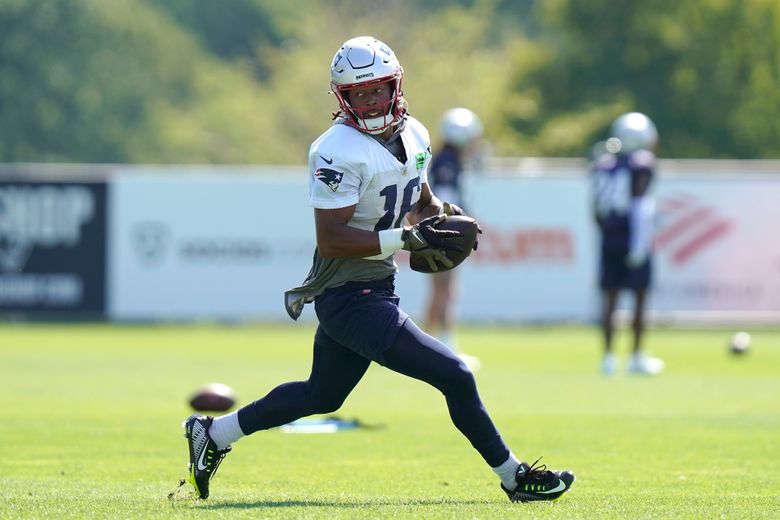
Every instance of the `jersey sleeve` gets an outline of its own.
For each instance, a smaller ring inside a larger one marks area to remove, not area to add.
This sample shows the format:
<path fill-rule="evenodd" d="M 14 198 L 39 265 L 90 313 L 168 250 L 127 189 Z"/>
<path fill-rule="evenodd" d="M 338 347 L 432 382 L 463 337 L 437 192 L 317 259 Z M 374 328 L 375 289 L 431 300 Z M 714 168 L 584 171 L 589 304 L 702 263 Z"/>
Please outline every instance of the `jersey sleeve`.
<path fill-rule="evenodd" d="M 310 206 L 319 209 L 337 209 L 351 206 L 357 204 L 359 200 L 359 191 L 361 183 L 361 176 L 348 164 L 338 157 L 317 151 L 310 156 L 309 164 Z"/>

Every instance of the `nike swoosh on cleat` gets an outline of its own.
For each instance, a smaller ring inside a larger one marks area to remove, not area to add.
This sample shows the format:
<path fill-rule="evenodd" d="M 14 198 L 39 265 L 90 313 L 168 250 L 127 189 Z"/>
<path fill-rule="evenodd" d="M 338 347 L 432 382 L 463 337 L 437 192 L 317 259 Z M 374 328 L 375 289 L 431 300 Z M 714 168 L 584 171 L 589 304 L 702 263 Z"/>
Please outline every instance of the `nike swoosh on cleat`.
<path fill-rule="evenodd" d="M 537 493 L 545 494 L 549 494 L 564 490 L 566 488 L 566 484 L 562 481 L 564 480 L 559 480 L 559 484 L 554 488 L 546 491 L 538 491 Z"/>
<path fill-rule="evenodd" d="M 197 466 L 198 470 L 202 471 L 206 469 L 206 465 L 202 463 L 207 450 L 205 446 L 204 448 L 201 452 L 200 456 L 197 462 Z"/>

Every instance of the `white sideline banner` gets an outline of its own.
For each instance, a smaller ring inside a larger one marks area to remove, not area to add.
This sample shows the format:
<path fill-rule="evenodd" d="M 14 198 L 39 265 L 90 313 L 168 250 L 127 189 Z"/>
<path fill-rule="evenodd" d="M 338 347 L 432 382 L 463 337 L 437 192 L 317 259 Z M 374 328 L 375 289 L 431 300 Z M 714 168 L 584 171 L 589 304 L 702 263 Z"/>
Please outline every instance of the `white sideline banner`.
<path fill-rule="evenodd" d="M 130 167 L 114 175 L 109 194 L 109 314 L 116 320 L 289 320 L 283 306 L 283 292 L 303 280 L 309 269 L 314 246 L 313 212 L 308 203 L 305 168 L 288 168 L 274 175 L 271 168 L 185 167 Z M 597 262 L 598 243 L 590 208 L 590 186 L 583 166 L 537 175 L 488 174 L 469 178 L 467 203 L 484 228 L 479 249 L 456 271 L 462 294 L 456 306 L 459 319 L 467 321 L 592 321 L 598 313 Z M 649 302 L 650 312 L 780 312 L 780 240 L 771 226 L 780 220 L 780 176 L 776 174 L 746 175 L 738 169 L 711 175 L 698 169 L 665 167 L 663 161 L 654 190 L 658 206 L 654 285 Z M 403 308 L 422 324 L 430 281 L 427 276 L 409 271 L 406 253 L 398 253 L 397 291 Z M 315 320 L 313 309 L 308 305 L 301 319 Z"/>
<path fill-rule="evenodd" d="M 587 194 L 587 184 L 582 176 L 559 176 L 531 177 L 481 176 L 470 183 L 468 211 L 480 222 L 483 229 L 478 248 L 456 271 L 461 294 L 457 306 L 458 315 L 464 320 L 487 321 L 552 321 L 589 319 L 598 300 L 595 288 L 595 237 L 590 215 Z M 422 322 L 430 285 L 429 276 L 408 270 L 408 257 L 399 255 L 398 293 L 405 310 Z"/>
<path fill-rule="evenodd" d="M 109 223 L 109 312 L 114 320 L 266 320 L 286 317 L 283 305 L 283 292 L 304 279 L 310 267 L 314 242 L 312 210 L 308 206 L 305 170 L 299 174 L 259 175 L 255 172 L 238 173 L 228 168 L 197 169 L 198 173 L 149 168 L 118 171 L 111 186 Z"/>
<path fill-rule="evenodd" d="M 650 308 L 660 312 L 699 311 L 780 312 L 780 234 L 775 227 L 780 220 L 780 178 L 776 176 L 746 176 L 737 171 L 733 176 L 675 176 L 658 183 L 658 213 L 655 243 L 657 265 L 656 282 Z"/>
<path fill-rule="evenodd" d="M 564 172 L 563 176 L 489 176 L 471 180 L 471 209 L 486 231 L 479 250 L 459 268 L 461 296 L 458 302 L 458 317 L 468 321 L 591 321 L 598 318 L 600 299 L 598 285 L 598 238 L 591 213 L 589 178 L 583 173 Z M 666 167 L 652 185 L 657 207 L 653 284 L 647 309 L 658 316 L 679 313 L 722 315 L 727 320 L 750 314 L 780 314 L 780 234 L 773 228 L 780 219 L 780 175 L 765 173 L 748 175 L 737 169 L 712 175 L 705 171 Z M 411 315 L 423 319 L 428 285 L 423 275 L 402 269 L 399 278 L 402 303 Z M 618 307 L 629 310 L 634 303 L 624 293 Z"/>

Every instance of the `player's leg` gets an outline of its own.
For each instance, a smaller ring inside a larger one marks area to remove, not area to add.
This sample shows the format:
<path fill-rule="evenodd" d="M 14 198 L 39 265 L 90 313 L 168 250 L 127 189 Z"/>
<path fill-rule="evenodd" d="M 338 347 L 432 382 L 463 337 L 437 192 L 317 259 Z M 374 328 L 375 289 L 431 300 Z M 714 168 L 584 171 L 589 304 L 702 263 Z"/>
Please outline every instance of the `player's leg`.
<path fill-rule="evenodd" d="M 645 328 L 645 321 L 644 317 L 645 313 L 646 291 L 645 289 L 638 289 L 634 291 L 634 311 L 632 324 L 633 338 L 633 352 L 637 353 L 641 352 L 643 335 Z"/>
<path fill-rule="evenodd" d="M 556 498 L 569 488 L 575 477 L 571 472 L 559 472 L 536 468 L 526 463 L 521 463 L 510 451 L 489 416 L 480 398 L 474 377 L 464 362 L 439 341 L 419 329 L 411 319 L 407 319 L 399 331 L 393 345 L 384 352 L 384 359 L 379 361 L 385 366 L 395 371 L 428 383 L 440 390 L 445 398 L 452 421 L 501 479 L 503 488 L 513 501 L 548 500 Z M 537 488 L 528 488 L 533 484 Z"/>
<path fill-rule="evenodd" d="M 190 455 L 190 481 L 200 498 L 205 499 L 209 494 L 209 481 L 214 475 L 222 459 L 231 449 L 231 444 L 252 433 L 284 424 L 308 415 L 332 412 L 339 408 L 344 400 L 366 372 L 370 361 L 336 343 L 319 328 L 315 337 L 311 374 L 307 380 L 284 383 L 271 390 L 266 396 L 229 414 L 215 418 L 198 415 L 193 415 L 185 421 L 185 435 L 188 440 Z"/>
<path fill-rule="evenodd" d="M 461 352 L 457 340 L 455 330 L 455 305 L 457 301 L 459 291 L 458 280 L 454 270 L 429 275 L 431 282 L 431 296 L 426 317 L 426 331 L 437 338 L 459 356 L 466 364 L 470 370 L 475 371 L 481 367 L 481 362 L 477 357 Z"/>
<path fill-rule="evenodd" d="M 661 359 L 647 355 L 644 348 L 645 325 L 645 312 L 647 296 L 651 275 L 651 260 L 649 260 L 643 265 L 631 270 L 626 285 L 634 292 L 634 316 L 632 324 L 633 336 L 633 351 L 629 363 L 629 371 L 634 374 L 647 375 L 656 375 L 663 371 L 664 363 Z"/>
<path fill-rule="evenodd" d="M 600 322 L 603 341 L 603 354 L 601 364 L 601 370 L 603 374 L 610 376 L 615 374 L 618 368 L 619 362 L 613 348 L 614 328 L 614 314 L 619 291 L 615 288 L 602 290 L 602 299 L 601 320 Z"/>
<path fill-rule="evenodd" d="M 601 289 L 601 309 L 600 324 L 603 341 L 603 355 L 601 363 L 601 369 L 602 373 L 609 376 L 614 375 L 617 371 L 619 363 L 613 347 L 614 331 L 614 314 L 625 269 L 623 255 L 607 251 L 602 251 L 600 261 L 600 268 L 599 285 Z"/>
<path fill-rule="evenodd" d="M 605 354 L 613 353 L 614 321 L 614 316 L 619 290 L 611 287 L 602 291 L 602 301 L 601 324 L 604 350 Z"/>
<path fill-rule="evenodd" d="M 370 363 L 369 360 L 343 347 L 333 340 L 319 327 L 315 336 L 312 368 L 309 378 L 304 381 L 289 382 L 279 385 L 262 398 L 241 408 L 236 413 L 241 430 L 247 435 L 262 430 L 288 423 L 302 417 L 336 411 L 364 375 Z"/>
<path fill-rule="evenodd" d="M 229 415 L 218 418 L 214 430 L 215 440 L 220 444 L 233 442 L 244 435 L 290 422 L 301 417 L 319 413 L 327 413 L 337 410 L 365 373 L 372 360 L 376 360 L 395 338 L 396 329 L 407 317 L 397 307 L 398 298 L 392 294 L 392 279 L 373 282 L 351 282 L 339 287 L 327 290 L 315 300 L 315 309 L 320 322 L 315 335 L 313 361 L 310 377 L 305 381 L 288 382 L 278 386 L 262 398 Z M 223 437 L 220 429 L 225 426 Z"/>
<path fill-rule="evenodd" d="M 425 320 L 426 330 L 433 335 L 437 335 L 444 329 L 443 324 L 445 320 L 446 299 L 449 297 L 447 293 L 447 288 L 444 281 L 441 276 L 447 273 L 434 273 L 429 276 L 430 284 L 430 295 L 426 311 L 426 322 Z"/>
<path fill-rule="evenodd" d="M 394 343 L 384 354 L 383 365 L 395 371 L 431 384 L 444 394 L 453 423 L 469 440 L 491 466 L 497 466 L 507 458 L 509 451 L 489 417 L 479 397 L 474 377 L 467 367 L 458 356 L 452 353 L 442 342 L 420 330 L 412 320 L 408 319 L 400 329 Z"/>

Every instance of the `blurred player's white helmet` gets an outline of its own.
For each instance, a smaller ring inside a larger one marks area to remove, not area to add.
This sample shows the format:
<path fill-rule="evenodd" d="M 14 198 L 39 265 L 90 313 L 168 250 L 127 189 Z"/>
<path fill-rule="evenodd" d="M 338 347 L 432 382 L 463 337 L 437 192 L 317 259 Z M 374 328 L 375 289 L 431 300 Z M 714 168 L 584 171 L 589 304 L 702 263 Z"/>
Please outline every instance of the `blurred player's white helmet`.
<path fill-rule="evenodd" d="M 657 130 L 653 122 L 644 114 L 637 112 L 632 112 L 621 115 L 612 124 L 610 132 L 610 137 L 617 138 L 620 142 L 619 153 L 624 154 L 632 153 L 637 150 L 654 150 L 657 144 L 658 138 Z"/>
<path fill-rule="evenodd" d="M 460 148 L 481 136 L 483 131 L 482 123 L 476 114 L 470 110 L 465 108 L 453 108 L 444 113 L 441 122 L 440 129 L 442 140 L 446 143 Z"/>
<path fill-rule="evenodd" d="M 331 67 L 331 89 L 338 99 L 341 110 L 346 117 L 347 123 L 361 131 L 373 134 L 379 134 L 399 121 L 406 111 L 406 107 L 402 97 L 402 88 L 403 70 L 393 51 L 386 44 L 370 36 L 361 36 L 346 41 L 334 56 Z M 364 118 L 362 113 L 370 109 L 356 110 L 351 106 L 345 94 L 354 89 L 387 82 L 393 90 L 393 97 L 384 105 L 384 115 L 372 118 Z"/>

